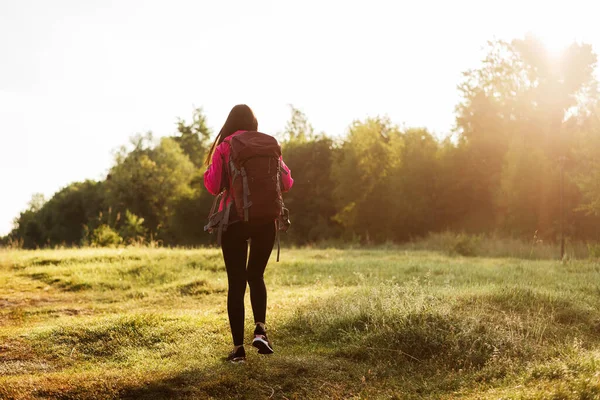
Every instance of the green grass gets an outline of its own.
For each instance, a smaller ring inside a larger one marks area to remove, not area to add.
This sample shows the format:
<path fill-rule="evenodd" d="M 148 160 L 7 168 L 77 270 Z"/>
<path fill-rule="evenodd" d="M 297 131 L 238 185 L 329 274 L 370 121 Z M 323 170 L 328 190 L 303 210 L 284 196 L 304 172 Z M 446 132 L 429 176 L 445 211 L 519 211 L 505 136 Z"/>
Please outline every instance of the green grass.
<path fill-rule="evenodd" d="M 249 348 L 248 361 L 243 365 L 231 365 L 222 361 L 231 346 L 226 310 L 227 279 L 218 249 L 182 250 L 133 248 L 127 249 L 40 250 L 36 251 L 0 250 L 0 398 L 103 399 L 231 398 L 314 399 L 370 398 L 379 399 L 596 399 L 600 398 L 600 263 L 593 260 L 565 261 L 449 256 L 442 252 L 400 249 L 307 249 L 283 250 L 281 263 L 270 262 L 266 274 L 269 297 L 267 320 L 277 354 L 261 357 Z M 247 338 L 251 333 L 251 309 L 247 295 Z"/>

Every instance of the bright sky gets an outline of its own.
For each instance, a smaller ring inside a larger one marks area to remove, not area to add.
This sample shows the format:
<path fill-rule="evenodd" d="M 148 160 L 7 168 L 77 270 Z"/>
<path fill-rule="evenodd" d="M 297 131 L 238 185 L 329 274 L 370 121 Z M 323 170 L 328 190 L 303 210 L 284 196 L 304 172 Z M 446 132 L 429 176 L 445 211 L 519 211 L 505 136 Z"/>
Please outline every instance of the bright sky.
<path fill-rule="evenodd" d="M 487 39 L 513 39 L 532 32 L 545 37 L 550 47 L 558 47 L 574 39 L 593 44 L 597 53 L 600 48 L 600 33 L 594 1 L 456 0 L 421 1 L 387 0 L 276 0 L 270 1 L 218 0 L 0 0 L 0 235 L 10 232 L 13 219 L 25 208 L 33 193 L 40 192 L 48 197 L 73 181 L 103 178 L 112 164 L 112 151 L 126 142 L 132 134 L 152 130 L 157 137 L 174 133 L 176 117 L 190 118 L 193 106 L 203 106 L 210 126 L 217 131 L 233 105 L 245 102 L 255 110 L 261 131 L 273 133 L 282 131 L 289 116 L 289 103 L 305 111 L 316 130 L 333 135 L 343 134 L 354 119 L 387 114 L 394 122 L 427 127 L 441 135 L 450 130 L 458 97 L 456 89 L 462 71 L 477 66 Z"/>

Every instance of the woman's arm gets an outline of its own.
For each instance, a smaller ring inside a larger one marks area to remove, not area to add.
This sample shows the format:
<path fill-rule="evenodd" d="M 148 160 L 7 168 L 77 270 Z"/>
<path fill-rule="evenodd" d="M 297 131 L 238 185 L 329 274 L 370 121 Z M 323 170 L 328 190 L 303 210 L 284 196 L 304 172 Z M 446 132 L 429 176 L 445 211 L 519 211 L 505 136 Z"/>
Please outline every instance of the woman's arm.
<path fill-rule="evenodd" d="M 280 159 L 283 170 L 281 174 L 282 180 L 283 191 L 286 192 L 290 190 L 292 188 L 294 181 L 291 175 L 291 171 L 287 165 L 285 163 L 281 157 Z"/>
<path fill-rule="evenodd" d="M 219 193 L 222 185 L 221 181 L 222 177 L 223 167 L 223 157 L 218 145 L 213 155 L 211 163 L 208 168 L 204 174 L 204 184 L 206 188 L 211 194 L 216 195 Z"/>

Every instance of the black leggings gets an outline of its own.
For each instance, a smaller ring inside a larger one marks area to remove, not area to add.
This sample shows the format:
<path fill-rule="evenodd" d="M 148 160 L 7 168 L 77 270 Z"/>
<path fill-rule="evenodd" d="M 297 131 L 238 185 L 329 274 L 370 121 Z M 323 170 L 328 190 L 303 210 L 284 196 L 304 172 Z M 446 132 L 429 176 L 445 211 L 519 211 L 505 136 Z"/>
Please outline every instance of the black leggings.
<path fill-rule="evenodd" d="M 274 221 L 267 224 L 252 225 L 242 222 L 238 222 L 229 226 L 222 236 L 222 248 L 228 279 L 228 289 L 227 308 L 234 345 L 242 345 L 244 332 L 244 298 L 247 282 L 250 287 L 250 296 L 255 322 L 266 322 L 266 316 L 267 294 L 263 276 L 268 261 L 273 248 L 276 234 Z M 250 253 L 248 259 L 248 239 L 250 239 Z"/>

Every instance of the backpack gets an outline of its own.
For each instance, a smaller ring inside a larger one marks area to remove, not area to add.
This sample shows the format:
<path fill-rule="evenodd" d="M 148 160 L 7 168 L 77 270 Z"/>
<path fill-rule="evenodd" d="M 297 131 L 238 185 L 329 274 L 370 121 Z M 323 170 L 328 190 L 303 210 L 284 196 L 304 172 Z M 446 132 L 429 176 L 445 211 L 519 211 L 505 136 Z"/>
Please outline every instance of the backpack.
<path fill-rule="evenodd" d="M 223 167 L 231 179 L 221 179 L 226 186 L 231 182 L 231 188 L 224 187 L 220 194 L 216 197 L 209 215 L 209 222 L 205 229 L 212 233 L 214 228 L 218 227 L 217 241 L 220 246 L 222 233 L 227 230 L 232 205 L 234 205 L 238 216 L 242 221 L 253 224 L 271 221 L 277 221 L 277 242 L 278 246 L 277 261 L 279 261 L 279 230 L 286 230 L 289 226 L 288 211 L 284 206 L 282 195 L 281 173 L 287 173 L 281 166 L 281 149 L 275 137 L 259 132 L 249 131 L 224 140 L 230 147 L 230 155 L 228 165 Z M 225 193 L 234 200 L 221 211 L 215 213 L 217 206 Z"/>

